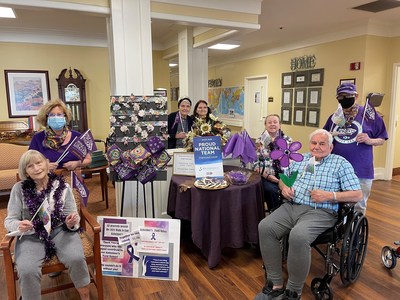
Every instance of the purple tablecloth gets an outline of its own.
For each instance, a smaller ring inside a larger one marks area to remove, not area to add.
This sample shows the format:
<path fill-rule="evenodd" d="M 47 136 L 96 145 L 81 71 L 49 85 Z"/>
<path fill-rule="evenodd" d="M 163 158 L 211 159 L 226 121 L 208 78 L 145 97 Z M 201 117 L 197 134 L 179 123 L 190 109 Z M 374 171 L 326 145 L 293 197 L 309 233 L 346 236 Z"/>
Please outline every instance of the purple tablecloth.
<path fill-rule="evenodd" d="M 168 200 L 168 214 L 176 218 L 191 221 L 192 239 L 194 243 L 208 260 L 208 264 L 210 268 L 217 266 L 221 258 L 221 252 L 224 247 L 239 248 L 243 247 L 245 242 L 254 243 L 258 243 L 258 224 L 265 216 L 262 187 L 259 174 L 253 174 L 246 185 L 231 185 L 226 189 L 212 191 L 199 189 L 193 186 L 194 178 L 192 177 L 174 175 L 171 179 Z M 181 184 L 192 186 L 184 191 L 178 190 Z"/>

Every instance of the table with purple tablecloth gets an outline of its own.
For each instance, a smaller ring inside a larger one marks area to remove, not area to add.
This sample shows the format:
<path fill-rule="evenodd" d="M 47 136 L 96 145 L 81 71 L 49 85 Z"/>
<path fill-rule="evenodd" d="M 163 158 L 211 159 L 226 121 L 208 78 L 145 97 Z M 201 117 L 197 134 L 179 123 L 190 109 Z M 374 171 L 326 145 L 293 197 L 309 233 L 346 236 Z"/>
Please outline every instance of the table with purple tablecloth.
<path fill-rule="evenodd" d="M 237 248 L 243 247 L 246 242 L 254 244 L 258 244 L 258 223 L 265 217 L 262 186 L 259 174 L 253 173 L 246 185 L 231 185 L 225 189 L 217 190 L 205 190 L 194 187 L 194 177 L 173 175 L 171 179 L 168 198 L 168 214 L 173 217 L 184 220 L 189 220 L 191 224 L 192 238 L 193 242 L 202 252 L 207 259 L 210 268 L 217 266 L 220 261 L 222 249 L 226 247 Z M 225 171 L 229 171 L 231 167 L 225 167 Z"/>

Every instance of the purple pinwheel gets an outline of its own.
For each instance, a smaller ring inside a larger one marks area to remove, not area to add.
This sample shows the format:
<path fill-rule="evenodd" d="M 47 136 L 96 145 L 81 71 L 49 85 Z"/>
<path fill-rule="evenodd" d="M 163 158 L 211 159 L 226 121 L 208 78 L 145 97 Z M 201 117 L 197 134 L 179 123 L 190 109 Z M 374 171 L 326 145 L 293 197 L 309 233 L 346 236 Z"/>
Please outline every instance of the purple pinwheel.
<path fill-rule="evenodd" d="M 302 147 L 301 143 L 297 141 L 293 142 L 289 145 L 287 141 L 282 138 L 280 138 L 275 141 L 275 143 L 278 148 L 278 149 L 271 151 L 270 156 L 271 159 L 276 160 L 280 160 L 280 165 L 283 167 L 288 167 L 291 159 L 297 162 L 299 162 L 303 160 L 303 155 L 299 153 L 295 152 L 297 151 Z"/>

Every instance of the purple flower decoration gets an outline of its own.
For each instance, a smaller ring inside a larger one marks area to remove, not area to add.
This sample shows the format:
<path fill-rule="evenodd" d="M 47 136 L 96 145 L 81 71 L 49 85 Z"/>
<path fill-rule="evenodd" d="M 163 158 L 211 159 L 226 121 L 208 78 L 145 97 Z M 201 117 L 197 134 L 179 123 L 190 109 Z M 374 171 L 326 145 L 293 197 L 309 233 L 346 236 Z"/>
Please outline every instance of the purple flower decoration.
<path fill-rule="evenodd" d="M 302 147 L 301 143 L 297 141 L 293 142 L 289 145 L 287 141 L 282 138 L 280 138 L 275 141 L 275 143 L 278 148 L 278 149 L 271 151 L 270 156 L 271 159 L 276 160 L 280 160 L 280 165 L 283 167 L 288 167 L 291 159 L 297 162 L 299 162 L 303 160 L 303 155 L 299 153 L 295 152 L 297 151 Z"/>

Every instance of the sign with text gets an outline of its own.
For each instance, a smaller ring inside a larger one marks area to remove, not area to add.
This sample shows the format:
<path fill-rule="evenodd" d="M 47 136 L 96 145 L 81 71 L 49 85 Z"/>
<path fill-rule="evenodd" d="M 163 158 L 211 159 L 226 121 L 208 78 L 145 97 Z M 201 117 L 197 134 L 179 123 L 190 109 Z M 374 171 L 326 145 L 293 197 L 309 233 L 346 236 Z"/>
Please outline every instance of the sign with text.
<path fill-rule="evenodd" d="M 192 152 L 174 152 L 173 155 L 173 174 L 176 175 L 195 176 L 194 157 L 194 153 Z"/>
<path fill-rule="evenodd" d="M 194 151 L 195 165 L 195 175 L 196 179 L 200 179 L 205 177 L 224 178 L 221 148 L 221 138 L 218 136 L 202 136 L 200 137 L 195 137 L 193 140 Z"/>
<path fill-rule="evenodd" d="M 112 217 L 100 216 L 96 218 L 100 224 L 102 229 L 100 242 L 102 265 L 102 274 L 105 276 L 112 276 L 125 277 L 170 280 L 178 281 L 179 275 L 180 225 L 180 220 L 174 219 L 157 219 Z"/>

